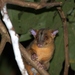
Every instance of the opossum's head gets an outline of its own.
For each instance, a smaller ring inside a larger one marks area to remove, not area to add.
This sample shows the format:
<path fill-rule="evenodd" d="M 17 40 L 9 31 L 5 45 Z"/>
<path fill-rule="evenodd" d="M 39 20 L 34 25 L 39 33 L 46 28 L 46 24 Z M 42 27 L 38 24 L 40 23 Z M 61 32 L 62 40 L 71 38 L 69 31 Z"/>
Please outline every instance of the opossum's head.
<path fill-rule="evenodd" d="M 39 46 L 37 47 L 43 47 L 48 45 L 53 42 L 54 42 L 54 39 L 56 35 L 58 32 L 58 30 L 54 30 L 46 29 L 34 30 L 32 28 L 31 33 L 33 36 L 34 36 L 36 44 Z"/>

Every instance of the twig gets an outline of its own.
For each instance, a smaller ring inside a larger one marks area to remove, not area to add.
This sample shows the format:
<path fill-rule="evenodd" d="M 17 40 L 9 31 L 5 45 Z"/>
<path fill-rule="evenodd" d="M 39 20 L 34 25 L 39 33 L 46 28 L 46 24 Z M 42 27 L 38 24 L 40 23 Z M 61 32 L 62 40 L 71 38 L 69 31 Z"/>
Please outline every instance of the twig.
<path fill-rule="evenodd" d="M 4 0 L 0 0 L 0 8 L 1 10 L 4 5 L 5 1 Z"/>
<path fill-rule="evenodd" d="M 2 38 L 0 44 L 0 55 L 1 55 L 4 48 L 7 41 L 6 40 L 6 36 L 5 38 L 2 34 Z"/>
<path fill-rule="evenodd" d="M 48 7 L 60 6 L 62 5 L 62 2 L 56 2 L 50 3 L 42 2 L 38 3 L 32 2 L 27 2 L 20 0 L 7 0 L 7 3 L 11 4 L 20 5 L 18 6 L 28 7 L 36 9 L 40 9 L 46 7 L 47 7 L 50 6 Z"/>
<path fill-rule="evenodd" d="M 7 12 L 6 5 L 5 5 L 1 11 L 2 17 L 3 15 L 3 20 L 8 30 L 11 37 L 12 44 L 14 52 L 15 58 L 19 67 L 20 71 L 21 71 L 22 75 L 28 75 L 26 70 L 25 70 L 23 62 L 19 48 L 18 40 L 18 36 L 13 28 L 13 26 L 11 22 Z"/>
<path fill-rule="evenodd" d="M 1 37 L 0 50 L 0 56 L 5 46 L 6 42 L 10 42 L 9 37 L 8 35 L 7 37 L 8 33 L 7 31 L 6 33 L 6 29 L 1 21 L 0 19 L 0 29 Z"/>
<path fill-rule="evenodd" d="M 29 8 L 33 8 L 33 9 L 40 9 L 45 7 L 48 7 L 50 8 L 55 6 L 61 6 L 62 5 L 62 2 L 52 2 L 52 3 L 47 3 L 47 2 L 39 2 L 39 3 L 36 3 L 36 2 L 26 2 L 26 1 L 22 1 L 22 0 L 0 0 L 0 2 L 1 2 L 0 5 L 1 5 L 0 8 L 2 8 L 4 4 L 13 4 L 14 5 L 22 6 L 22 7 L 29 7 Z M 3 3 L 1 4 L 1 3 Z M 2 6 L 2 7 L 1 7 Z"/>
<path fill-rule="evenodd" d="M 69 65 L 69 57 L 68 44 L 68 29 L 66 19 L 65 15 L 62 9 L 60 8 L 62 7 L 57 7 L 59 13 L 61 17 L 63 23 L 64 33 L 64 41 L 65 53 L 65 64 L 64 71 L 64 75 L 68 75 Z"/>

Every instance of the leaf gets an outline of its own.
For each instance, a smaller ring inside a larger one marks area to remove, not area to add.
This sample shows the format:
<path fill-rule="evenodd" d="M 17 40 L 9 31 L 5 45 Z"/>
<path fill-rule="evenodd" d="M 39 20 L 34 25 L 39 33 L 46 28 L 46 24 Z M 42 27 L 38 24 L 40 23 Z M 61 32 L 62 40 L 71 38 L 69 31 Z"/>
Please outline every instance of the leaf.
<path fill-rule="evenodd" d="M 69 26 L 69 54 L 71 67 L 74 71 L 75 69 L 75 49 L 74 51 L 75 47 L 75 40 L 74 42 L 75 38 L 75 23 L 73 24 L 69 24 L 68 28 Z"/>
<path fill-rule="evenodd" d="M 70 9 L 71 12 L 67 14 L 68 20 L 69 18 L 69 23 L 72 23 L 70 24 L 75 23 L 75 11 L 74 7 L 71 11 Z"/>
<path fill-rule="evenodd" d="M 60 75 L 60 72 L 62 68 L 62 66 L 64 59 L 64 49 L 63 36 L 63 32 L 62 34 L 63 30 L 60 28 L 59 32 L 59 36 L 57 36 L 55 40 L 56 40 L 55 43 L 55 51 L 54 56 L 50 64 L 50 68 L 49 73 L 52 75 Z"/>

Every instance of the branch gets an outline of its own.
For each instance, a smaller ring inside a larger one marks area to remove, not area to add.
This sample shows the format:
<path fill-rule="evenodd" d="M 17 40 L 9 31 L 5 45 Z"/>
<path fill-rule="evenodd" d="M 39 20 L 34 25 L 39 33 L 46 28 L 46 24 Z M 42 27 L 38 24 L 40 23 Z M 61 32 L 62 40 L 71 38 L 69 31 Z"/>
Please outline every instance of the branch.
<path fill-rule="evenodd" d="M 69 57 L 68 44 L 68 30 L 66 18 L 64 13 L 62 9 L 60 8 L 62 7 L 57 7 L 57 8 L 62 20 L 64 29 L 64 40 L 65 52 L 65 64 L 64 71 L 64 75 L 68 75 L 69 65 Z"/>
<path fill-rule="evenodd" d="M 0 56 L 5 46 L 6 42 L 10 42 L 9 37 L 8 35 L 7 37 L 8 33 L 7 31 L 6 33 L 6 29 L 1 21 L 0 19 L 0 30 L 1 36 L 0 49 Z"/>
<path fill-rule="evenodd" d="M 26 69 L 25 71 L 23 62 L 19 48 L 18 40 L 18 36 L 13 28 L 13 26 L 11 22 L 7 12 L 6 5 L 5 5 L 1 11 L 2 17 L 3 15 L 3 20 L 6 26 L 11 37 L 12 44 L 14 52 L 15 58 L 19 67 L 20 71 L 21 71 L 22 75 L 28 75 Z"/>
<path fill-rule="evenodd" d="M 38 3 L 32 2 L 27 2 L 20 0 L 7 0 L 8 5 L 9 4 L 13 4 L 18 5 L 24 7 L 28 7 L 36 9 L 40 9 L 45 7 L 49 7 L 60 6 L 62 5 L 62 2 L 56 2 L 50 3 L 42 2 Z"/>
<path fill-rule="evenodd" d="M 6 43 L 7 42 L 5 37 L 2 35 L 2 38 L 0 44 L 0 55 L 1 55 Z"/>
<path fill-rule="evenodd" d="M 27 7 L 35 9 L 40 9 L 46 7 L 50 8 L 56 6 L 61 6 L 62 4 L 62 2 L 50 2 L 52 3 L 42 2 L 37 3 L 35 2 L 28 2 L 20 0 L 0 0 L 1 4 L 0 8 L 2 8 L 4 6 L 4 4 L 11 4 L 20 6 L 25 7 Z M 1 7 L 1 6 L 2 6 L 2 7 Z"/>

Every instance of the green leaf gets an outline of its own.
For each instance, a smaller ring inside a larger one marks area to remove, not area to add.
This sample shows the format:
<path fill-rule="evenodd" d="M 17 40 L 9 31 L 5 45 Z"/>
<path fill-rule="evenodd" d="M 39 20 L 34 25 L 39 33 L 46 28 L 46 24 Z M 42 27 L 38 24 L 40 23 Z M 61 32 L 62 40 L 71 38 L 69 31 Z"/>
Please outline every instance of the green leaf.
<path fill-rule="evenodd" d="M 63 37 L 63 32 L 62 34 L 63 30 L 60 28 L 59 32 L 59 36 L 57 37 L 56 37 L 55 41 L 56 39 L 55 44 L 55 50 L 53 58 L 50 64 L 50 68 L 49 73 L 52 75 L 60 75 L 60 70 L 61 72 L 63 62 L 64 60 L 64 50 Z"/>
<path fill-rule="evenodd" d="M 75 49 L 74 51 L 75 47 L 75 40 L 74 42 L 75 38 L 75 23 L 73 24 L 69 24 L 69 54 L 71 67 L 74 71 L 75 69 Z"/>

